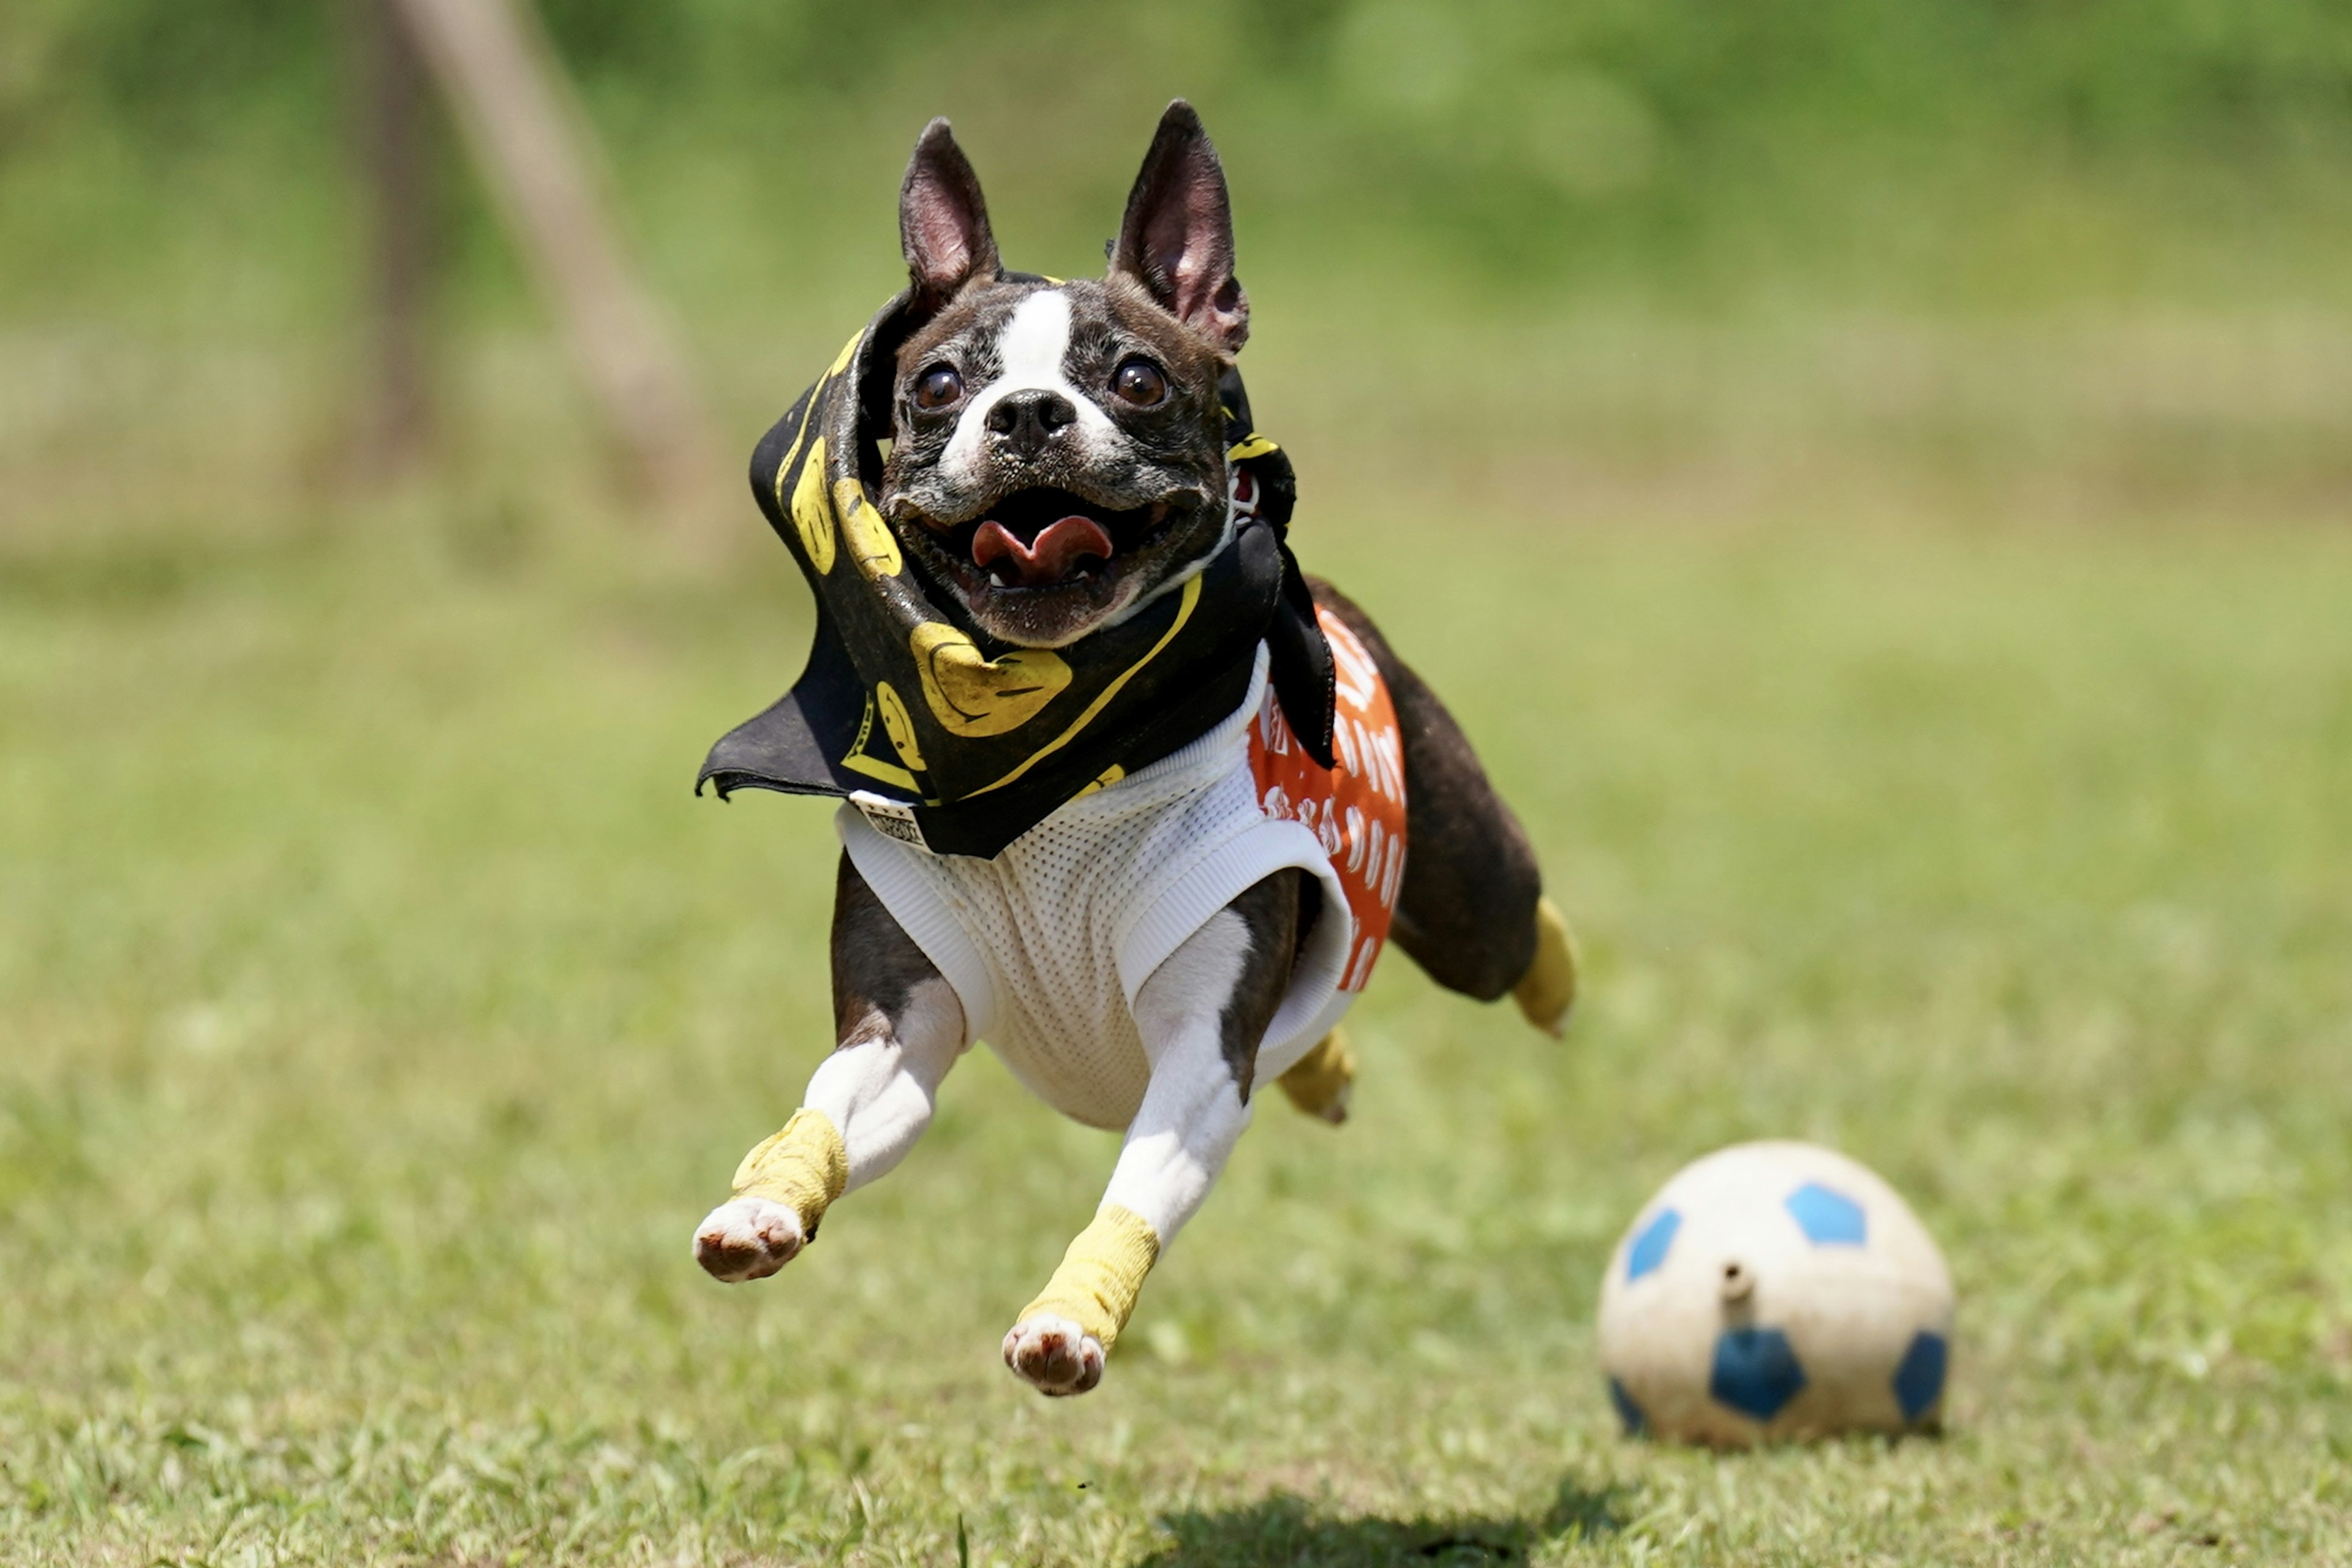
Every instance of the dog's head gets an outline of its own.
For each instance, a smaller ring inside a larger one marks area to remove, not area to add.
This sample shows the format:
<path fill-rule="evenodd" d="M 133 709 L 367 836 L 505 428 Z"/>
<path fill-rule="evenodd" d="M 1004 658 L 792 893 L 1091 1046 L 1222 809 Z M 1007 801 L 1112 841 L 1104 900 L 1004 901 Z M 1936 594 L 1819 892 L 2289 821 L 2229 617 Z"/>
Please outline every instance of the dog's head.
<path fill-rule="evenodd" d="M 901 226 L 916 325 L 896 356 L 891 451 L 883 473 L 881 509 L 926 574 L 956 596 L 982 631 L 1020 647 L 1061 647 L 1117 619 L 1213 553 L 1223 541 L 1228 515 L 1224 428 L 1217 384 L 1247 334 L 1247 301 L 1236 279 L 1227 191 L 1217 156 L 1192 108 L 1180 100 L 1167 110 L 1133 188 L 1104 279 L 1030 283 L 1004 278 L 976 175 L 941 119 L 919 141 L 902 187 Z"/>

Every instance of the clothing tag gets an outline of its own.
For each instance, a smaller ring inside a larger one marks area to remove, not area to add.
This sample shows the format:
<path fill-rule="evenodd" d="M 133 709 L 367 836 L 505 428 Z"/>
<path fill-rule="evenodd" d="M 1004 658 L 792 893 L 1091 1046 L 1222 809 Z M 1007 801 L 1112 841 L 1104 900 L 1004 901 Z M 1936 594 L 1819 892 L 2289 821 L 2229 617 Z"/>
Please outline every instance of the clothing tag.
<path fill-rule="evenodd" d="M 847 797 L 875 829 L 887 837 L 928 852 L 929 848 L 910 805 L 862 790 L 852 792 Z"/>

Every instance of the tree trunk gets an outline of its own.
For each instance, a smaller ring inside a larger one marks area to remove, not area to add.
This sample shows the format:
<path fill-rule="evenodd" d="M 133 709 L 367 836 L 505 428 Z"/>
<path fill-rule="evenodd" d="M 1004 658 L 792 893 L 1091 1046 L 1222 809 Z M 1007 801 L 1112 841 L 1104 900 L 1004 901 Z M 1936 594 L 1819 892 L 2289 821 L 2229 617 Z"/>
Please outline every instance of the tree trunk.
<path fill-rule="evenodd" d="M 524 0 L 394 0 L 444 89 L 511 231 L 552 303 L 576 361 L 639 494 L 682 531 L 691 531 L 708 513 L 706 502 L 722 471 L 691 377 L 657 307 L 636 276 L 606 210 L 590 128 Z"/>
<path fill-rule="evenodd" d="M 427 134 L 424 66 L 392 0 L 352 0 L 358 86 L 356 138 L 367 212 L 367 367 L 358 426 L 355 466 L 364 477 L 377 479 L 407 471 L 425 455 L 432 427 L 427 326 L 431 268 L 430 147 Z"/>

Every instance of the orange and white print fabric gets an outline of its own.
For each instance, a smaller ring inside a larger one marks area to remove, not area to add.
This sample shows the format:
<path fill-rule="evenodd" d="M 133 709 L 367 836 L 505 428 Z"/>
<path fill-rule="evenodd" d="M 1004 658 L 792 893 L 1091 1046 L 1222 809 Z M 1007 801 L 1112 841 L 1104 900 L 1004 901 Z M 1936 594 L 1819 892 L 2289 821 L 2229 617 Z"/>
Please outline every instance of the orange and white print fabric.
<path fill-rule="evenodd" d="M 1250 763 L 1265 816 L 1300 823 L 1318 837 L 1344 891 L 1353 921 L 1353 939 L 1339 989 L 1359 994 L 1368 982 L 1388 935 L 1403 870 L 1406 849 L 1406 795 L 1400 726 L 1387 689 L 1370 655 L 1342 623 L 1318 605 L 1318 618 L 1332 652 L 1336 674 L 1335 767 L 1326 770 L 1298 744 L 1269 689 L 1250 732 Z"/>

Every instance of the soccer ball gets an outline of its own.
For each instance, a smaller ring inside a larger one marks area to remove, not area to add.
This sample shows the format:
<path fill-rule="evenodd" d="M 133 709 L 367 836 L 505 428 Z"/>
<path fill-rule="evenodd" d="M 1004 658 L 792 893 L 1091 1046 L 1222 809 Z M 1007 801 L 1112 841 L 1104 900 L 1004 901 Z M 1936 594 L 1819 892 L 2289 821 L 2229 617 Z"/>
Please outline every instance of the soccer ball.
<path fill-rule="evenodd" d="M 1940 1419 L 1955 1307 L 1950 1276 L 1933 1241 L 1903 1200 L 1874 1173 L 1828 1148 L 1772 1141 L 1728 1147 L 1685 1167 L 1645 1205 L 1614 1251 L 1601 1289 L 1598 1321 L 1601 1358 L 1613 1402 L 1629 1432 L 1725 1447 L 1854 1431 L 1901 1432 L 1934 1428 Z"/>

